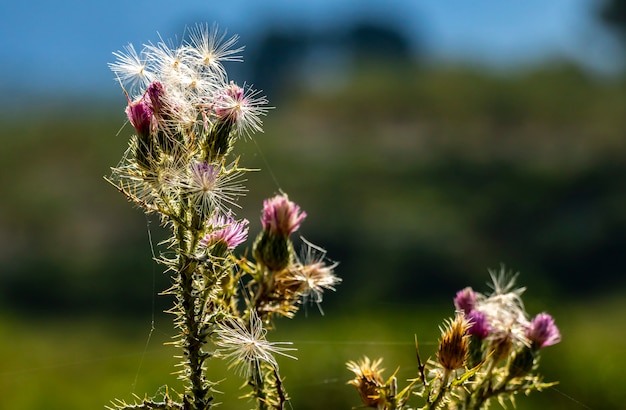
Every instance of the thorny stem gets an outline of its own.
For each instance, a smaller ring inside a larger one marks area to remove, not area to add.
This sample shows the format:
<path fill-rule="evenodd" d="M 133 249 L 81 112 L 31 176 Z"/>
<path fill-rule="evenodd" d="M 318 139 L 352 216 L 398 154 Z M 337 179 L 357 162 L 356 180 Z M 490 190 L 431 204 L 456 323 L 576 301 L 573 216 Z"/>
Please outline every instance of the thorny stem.
<path fill-rule="evenodd" d="M 274 376 L 276 380 L 276 388 L 279 398 L 279 403 L 278 408 L 279 410 L 283 410 L 287 399 L 286 398 L 285 393 L 282 382 L 278 373 L 278 371 L 275 367 L 273 371 L 274 372 Z"/>
<path fill-rule="evenodd" d="M 277 369 L 273 367 L 272 371 L 275 381 L 275 390 L 277 394 L 277 401 L 269 398 L 265 390 L 265 379 L 263 371 L 259 365 L 253 372 L 249 379 L 248 384 L 252 387 L 254 395 L 257 401 L 258 410 L 266 410 L 270 409 L 279 410 L 284 410 L 287 399 L 284 388 Z"/>
<path fill-rule="evenodd" d="M 441 385 L 437 392 L 436 396 L 433 400 L 429 402 L 425 409 L 437 409 L 439 405 L 445 396 L 448 386 L 448 382 L 451 372 L 445 368 L 443 375 L 441 379 Z"/>
<path fill-rule="evenodd" d="M 415 335 L 415 346 L 416 356 L 418 364 L 418 368 L 420 380 L 423 385 L 426 386 L 426 382 L 425 371 L 426 365 L 422 363 L 421 358 L 419 352 L 417 335 Z"/>
<path fill-rule="evenodd" d="M 140 404 L 128 404 L 124 405 L 123 409 L 126 410 L 180 410 L 184 408 L 180 404 L 172 402 L 173 401 L 156 402 L 145 400 Z"/>
<path fill-rule="evenodd" d="M 495 364 L 495 360 L 491 359 L 489 362 L 487 369 L 486 374 L 482 379 L 472 394 L 468 396 L 466 401 L 468 409 L 480 409 L 482 405 L 489 397 L 494 396 L 489 392 L 493 392 L 493 389 L 491 387 L 491 381 L 494 368 Z"/>
<path fill-rule="evenodd" d="M 186 370 L 188 371 L 188 379 L 190 383 L 190 391 L 185 394 L 184 403 L 185 409 L 203 410 L 208 409 L 213 398 L 208 395 L 209 390 L 205 379 L 203 365 L 208 355 L 202 351 L 203 341 L 200 324 L 199 316 L 196 311 L 197 292 L 194 288 L 194 273 L 197 267 L 197 261 L 188 256 L 196 241 L 194 237 L 189 243 L 186 237 L 187 229 L 181 225 L 177 225 L 176 232 L 179 248 L 178 272 L 179 276 L 179 295 L 183 318 L 181 324 L 183 341 L 182 345 L 184 354 Z"/>
<path fill-rule="evenodd" d="M 264 389 L 264 384 L 263 375 L 261 371 L 260 366 L 257 366 L 250 377 L 249 384 L 252 388 L 257 401 L 259 410 L 267 410 L 267 398 Z"/>

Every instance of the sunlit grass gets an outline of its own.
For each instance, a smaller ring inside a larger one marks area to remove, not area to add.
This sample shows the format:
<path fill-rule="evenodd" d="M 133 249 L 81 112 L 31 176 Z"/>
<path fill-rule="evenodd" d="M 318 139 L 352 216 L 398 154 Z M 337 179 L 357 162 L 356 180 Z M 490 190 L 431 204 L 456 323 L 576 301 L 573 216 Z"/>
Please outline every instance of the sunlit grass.
<path fill-rule="evenodd" d="M 83 318 L 74 321 L 66 320 L 50 320 L 42 321 L 11 318 L 2 320 L 0 327 L 0 360 L 2 367 L 0 374 L 0 389 L 2 396 L 2 408 L 27 409 L 70 409 L 103 408 L 116 394 L 124 394 L 128 400 L 133 392 L 154 391 L 162 383 L 171 381 L 176 385 L 175 376 L 168 376 L 174 369 L 173 348 L 164 346 L 169 337 L 157 331 L 153 332 L 150 344 L 146 347 L 146 341 L 150 332 L 149 323 L 143 324 L 113 323 L 111 319 Z"/>
<path fill-rule="evenodd" d="M 134 393 L 154 395 L 166 383 L 174 389 L 180 389 L 180 383 L 172 373 L 176 370 L 175 348 L 163 344 L 171 340 L 172 332 L 168 317 L 158 317 L 151 334 L 150 319 L 136 323 L 117 322 L 110 318 L 83 318 L 75 320 L 38 320 L 5 318 L 0 322 L 0 391 L 2 395 L 2 408 L 63 410 L 104 408 L 114 396 L 130 402 Z M 348 409 L 360 403 L 356 393 L 346 382 L 352 377 L 343 364 L 348 360 L 355 360 L 367 355 L 373 358 L 384 357 L 385 375 L 390 376 L 396 369 L 400 387 L 417 373 L 413 337 L 419 337 L 421 358 L 433 357 L 439 335 L 438 326 L 442 319 L 452 314 L 451 306 L 387 306 L 380 309 L 347 307 L 330 309 L 322 318 L 314 306 L 294 320 L 279 320 L 276 331 L 268 333 L 269 341 L 293 341 L 298 361 L 278 357 L 282 375 L 294 409 Z M 563 335 L 563 342 L 544 351 L 541 366 L 546 381 L 560 380 L 557 388 L 517 399 L 517 409 L 617 409 L 626 399 L 622 389 L 614 385 L 626 363 L 626 330 L 622 324 L 626 309 L 626 297 L 618 295 L 586 304 L 570 304 L 552 310 Z M 252 404 L 238 397 L 248 392 L 240 378 L 220 360 L 209 360 L 215 380 L 224 380 L 216 388 L 225 394 L 215 394 L 215 400 L 224 404 L 220 408 L 248 408 Z"/>

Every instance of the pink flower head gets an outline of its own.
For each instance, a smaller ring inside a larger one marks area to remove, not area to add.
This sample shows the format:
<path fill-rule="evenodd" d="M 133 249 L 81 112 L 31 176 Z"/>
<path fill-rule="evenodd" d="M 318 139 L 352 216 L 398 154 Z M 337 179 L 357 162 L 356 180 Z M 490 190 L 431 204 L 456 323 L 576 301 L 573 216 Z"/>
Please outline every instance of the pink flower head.
<path fill-rule="evenodd" d="M 164 99 L 165 91 L 164 87 L 162 83 L 158 81 L 153 81 L 147 88 L 145 94 L 148 98 L 151 104 L 152 110 L 157 113 L 161 112 L 164 105 Z"/>
<path fill-rule="evenodd" d="M 219 170 L 216 166 L 208 164 L 205 160 L 201 162 L 196 162 L 191 165 L 191 172 L 193 184 L 198 187 L 203 191 L 210 191 L 214 189 L 219 175 Z"/>
<path fill-rule="evenodd" d="M 242 113 L 242 107 L 245 107 L 249 103 L 245 97 L 245 90 L 232 82 L 224 88 L 218 96 L 215 103 L 215 114 L 222 119 L 229 119 L 235 122 L 238 120 Z"/>
<path fill-rule="evenodd" d="M 476 305 L 477 295 L 475 291 L 471 287 L 467 287 L 459 291 L 458 291 L 454 299 L 454 304 L 457 310 L 464 311 L 466 315 L 473 311 Z"/>
<path fill-rule="evenodd" d="M 293 202 L 289 200 L 287 194 L 281 194 L 269 199 L 264 200 L 263 207 L 263 212 L 261 220 L 264 229 L 268 230 L 272 233 L 284 236 L 288 236 L 299 228 L 300 224 L 306 217 L 306 212 L 300 211 L 300 207 Z"/>
<path fill-rule="evenodd" d="M 218 243 L 221 243 L 225 245 L 227 249 L 232 250 L 247 239 L 248 231 L 248 220 L 244 219 L 240 221 L 237 221 L 230 216 L 221 216 L 213 217 L 209 223 L 213 230 L 205 236 L 201 241 L 201 245 L 208 247 Z"/>
<path fill-rule="evenodd" d="M 486 315 L 482 312 L 478 310 L 472 310 L 465 315 L 466 318 L 470 324 L 467 333 L 473 336 L 477 336 L 481 339 L 485 339 L 491 331 Z"/>
<path fill-rule="evenodd" d="M 526 336 L 534 348 L 542 348 L 553 345 L 560 342 L 561 338 L 560 332 L 554 322 L 553 318 L 547 313 L 540 313 L 531 321 L 526 331 Z"/>
<path fill-rule="evenodd" d="M 240 134 L 248 135 L 252 132 L 258 132 L 262 131 L 262 123 L 260 116 L 265 115 L 267 108 L 267 99 L 259 95 L 259 91 L 250 89 L 246 90 L 232 82 L 222 89 L 218 91 L 214 100 L 213 109 L 215 114 L 220 121 L 227 123 Z"/>
<path fill-rule="evenodd" d="M 146 101 L 144 97 L 142 97 L 132 102 L 129 102 L 125 112 L 130 122 L 140 136 L 145 137 L 149 135 L 152 122 L 153 114 L 151 107 Z"/>

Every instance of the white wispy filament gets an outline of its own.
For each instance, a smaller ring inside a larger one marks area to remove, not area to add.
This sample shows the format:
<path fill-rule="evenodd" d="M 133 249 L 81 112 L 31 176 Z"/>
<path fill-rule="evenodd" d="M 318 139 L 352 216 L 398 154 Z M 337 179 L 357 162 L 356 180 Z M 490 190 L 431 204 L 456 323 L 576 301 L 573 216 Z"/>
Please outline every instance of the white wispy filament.
<path fill-rule="evenodd" d="M 266 329 L 263 328 L 261 320 L 253 310 L 250 316 L 250 328 L 248 328 L 239 321 L 232 318 L 228 318 L 223 322 L 218 324 L 217 335 L 215 344 L 220 348 L 218 352 L 223 355 L 223 358 L 229 361 L 229 368 L 236 368 L 238 373 L 244 377 L 248 378 L 259 370 L 261 361 L 268 363 L 277 370 L 278 366 L 273 354 L 277 354 L 297 360 L 297 358 L 284 352 L 291 351 L 295 351 L 295 348 L 284 347 L 281 345 L 291 345 L 291 342 L 270 342 L 266 340 Z"/>

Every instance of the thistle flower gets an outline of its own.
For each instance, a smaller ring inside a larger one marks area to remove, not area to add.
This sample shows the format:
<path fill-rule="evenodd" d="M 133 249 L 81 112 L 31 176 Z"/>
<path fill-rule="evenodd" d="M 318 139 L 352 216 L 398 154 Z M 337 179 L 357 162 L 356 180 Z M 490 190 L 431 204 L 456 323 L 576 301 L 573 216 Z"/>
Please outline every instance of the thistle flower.
<path fill-rule="evenodd" d="M 164 85 L 159 81 L 152 81 L 146 89 L 145 94 L 149 100 L 151 109 L 156 113 L 163 116 L 163 110 L 166 103 L 165 100 L 165 92 Z"/>
<path fill-rule="evenodd" d="M 248 233 L 248 220 L 237 221 L 229 215 L 227 216 L 219 215 L 221 216 L 213 217 L 209 222 L 210 232 L 201 239 L 200 244 L 205 247 L 210 247 L 219 244 L 223 245 L 226 249 L 231 250 L 246 240 Z"/>
<path fill-rule="evenodd" d="M 239 54 L 243 51 L 244 47 L 234 48 L 238 40 L 237 34 L 224 41 L 227 32 L 221 34 L 215 24 L 210 30 L 208 25 L 199 24 L 190 30 L 189 36 L 190 40 L 188 44 L 189 54 L 191 58 L 192 64 L 199 72 L 207 72 L 214 76 L 219 80 L 223 81 L 227 76 L 224 68 L 222 62 L 239 62 L 243 61 Z"/>
<path fill-rule="evenodd" d="M 474 308 L 476 304 L 477 298 L 477 294 L 471 287 L 467 287 L 459 291 L 458 291 L 454 299 L 454 304 L 457 310 L 463 311 L 467 314 L 471 312 Z"/>
<path fill-rule="evenodd" d="M 161 138 L 166 138 L 173 139 L 173 134 L 179 133 L 181 129 L 190 129 L 196 121 L 198 116 L 198 111 L 197 104 L 192 101 L 187 100 L 186 97 L 181 96 L 181 92 L 171 82 L 161 81 L 153 81 L 146 89 L 145 94 L 150 102 L 152 110 L 159 127 Z M 176 138 L 181 140 L 181 135 Z"/>
<path fill-rule="evenodd" d="M 289 200 L 285 193 L 264 201 L 261 221 L 264 229 L 258 237 L 254 245 L 254 256 L 256 260 L 271 270 L 277 272 L 287 267 L 292 262 L 293 256 L 293 246 L 288 236 L 299 228 L 301 222 L 306 216 L 306 212 L 300 212 L 300 208 L 294 203 Z"/>
<path fill-rule="evenodd" d="M 206 343 L 213 339 L 218 352 L 241 374 L 250 377 L 259 403 L 269 404 L 272 387 L 276 389 L 281 405 L 286 399 L 274 355 L 279 354 L 296 359 L 286 352 L 296 349 L 283 346 L 290 343 L 273 343 L 266 340 L 266 332 L 254 306 L 250 307 L 248 321 L 241 321 L 237 296 L 237 279 L 241 274 L 253 272 L 244 269 L 245 258 L 235 260 L 226 253 L 248 239 L 248 220 L 234 220 L 229 209 L 246 190 L 239 175 L 248 170 L 237 167 L 237 159 L 229 165 L 226 159 L 238 132 L 245 134 L 261 130 L 260 116 L 266 113 L 267 100 L 256 91 L 229 84 L 222 62 L 239 61 L 241 48 L 235 48 L 236 36 L 228 39 L 215 28 L 200 25 L 190 31 L 190 39 L 178 45 L 163 41 L 144 45 L 139 54 L 131 44 L 115 54 L 117 62 L 109 64 L 129 100 L 125 113 L 138 135 L 133 135 L 121 163 L 112 170 L 111 182 L 132 201 L 149 213 L 159 213 L 164 226 L 172 230 L 170 238 L 163 242 L 175 256 L 158 259 L 172 273 L 173 285 L 164 293 L 176 296 L 174 325 L 180 330 L 175 344 L 183 350 L 180 376 L 185 384 L 179 403 L 167 399 L 160 403 L 145 399 L 142 406 L 153 408 L 207 408 L 212 405 L 211 382 L 206 374 Z M 119 408 L 136 407 L 120 402 Z M 270 387 L 264 382 L 272 377 L 274 382 Z M 216 143 L 215 135 L 223 138 Z"/>
<path fill-rule="evenodd" d="M 482 312 L 477 310 L 472 310 L 465 316 L 469 324 L 467 331 L 469 338 L 469 350 L 467 360 L 468 367 L 472 368 L 476 366 L 484 359 L 485 355 L 484 348 L 483 350 L 484 340 L 487 338 L 491 331 L 486 315 Z"/>
<path fill-rule="evenodd" d="M 228 85 L 217 91 L 213 103 L 213 109 L 218 121 L 218 127 L 227 124 L 229 130 L 234 130 L 238 135 L 248 136 L 253 132 L 258 132 L 262 131 L 262 121 L 259 116 L 265 115 L 268 109 L 266 106 L 268 102 L 264 96 L 260 95 L 260 91 L 251 89 L 245 90 L 231 81 Z"/>
<path fill-rule="evenodd" d="M 191 164 L 188 177 L 180 183 L 183 189 L 188 193 L 191 202 L 199 214 L 209 216 L 216 210 L 226 214 L 225 204 L 229 204 L 233 206 L 238 206 L 236 202 L 237 197 L 245 194 L 246 190 L 239 179 L 240 172 L 235 170 L 228 172 L 224 172 L 219 166 L 202 161 L 203 162 L 195 162 Z"/>
<path fill-rule="evenodd" d="M 507 350 L 506 355 L 511 348 L 511 344 L 516 347 L 529 344 L 525 334 L 528 321 L 521 296 L 526 288 L 515 288 L 515 275 L 509 275 L 503 268 L 497 273 L 490 271 L 492 282 L 493 291 L 489 296 L 479 295 L 476 302 L 475 309 L 481 311 L 486 316 L 489 327 L 491 331 L 489 336 L 493 343 L 503 348 L 509 347 L 501 351 Z"/>
<path fill-rule="evenodd" d="M 284 352 L 296 350 L 295 348 L 282 347 L 281 345 L 291 345 L 291 342 L 268 342 L 266 339 L 266 330 L 262 326 L 262 322 L 256 313 L 252 310 L 250 314 L 250 319 L 249 328 L 245 326 L 239 321 L 233 318 L 229 318 L 218 324 L 215 344 L 220 348 L 219 352 L 224 354 L 223 358 L 229 360 L 229 368 L 235 367 L 240 375 L 248 378 L 257 373 L 260 368 L 260 362 L 265 362 L 277 369 L 278 365 L 273 355 L 277 354 L 297 360 L 297 358 Z"/>
<path fill-rule="evenodd" d="M 145 53 L 149 63 L 156 68 L 153 69 L 158 73 L 158 79 L 162 82 L 166 83 L 173 88 L 178 88 L 182 81 L 181 80 L 192 71 L 185 59 L 185 49 L 182 47 L 177 47 L 160 40 L 157 44 L 149 44 L 145 46 Z"/>
<path fill-rule="evenodd" d="M 114 52 L 113 55 L 117 58 L 116 62 L 107 64 L 125 88 L 131 95 L 135 97 L 142 94 L 144 89 L 155 79 L 155 74 L 149 66 L 144 52 L 139 55 L 132 44 L 128 44 L 123 51 Z"/>
<path fill-rule="evenodd" d="M 125 111 L 130 122 L 137 132 L 139 137 L 143 139 L 147 138 L 149 135 L 152 127 L 153 113 L 149 103 L 146 102 L 144 95 L 136 100 L 128 103 L 128 105 Z"/>
<path fill-rule="evenodd" d="M 372 362 L 368 357 L 365 357 L 359 362 L 350 361 L 346 363 L 348 370 L 352 371 L 355 375 L 354 379 L 347 383 L 355 386 L 365 407 L 381 409 L 385 402 L 385 397 L 384 393 L 385 383 L 382 375 L 383 369 L 377 368 L 382 362 L 382 357 Z"/>
<path fill-rule="evenodd" d="M 468 335 L 466 334 L 469 324 L 463 313 L 457 313 L 454 319 L 450 319 L 446 321 L 446 326 L 441 329 L 441 336 L 437 353 L 438 360 L 442 367 L 448 372 L 450 372 L 463 367 L 469 351 L 469 344 Z"/>
<path fill-rule="evenodd" d="M 491 329 L 486 316 L 483 312 L 476 310 L 472 310 L 466 315 L 469 325 L 467 332 L 469 335 L 478 337 L 480 339 L 485 339 L 489 334 Z"/>
<path fill-rule="evenodd" d="M 530 323 L 526 330 L 526 336 L 530 342 L 532 347 L 536 350 L 559 343 L 561 339 L 561 335 L 551 316 L 545 312 L 537 315 Z"/>
<path fill-rule="evenodd" d="M 274 279 L 275 285 L 279 293 L 291 292 L 302 297 L 304 302 L 309 301 L 317 304 L 321 311 L 320 303 L 322 302 L 324 290 L 335 290 L 335 285 L 342 281 L 334 274 L 334 270 L 338 264 L 337 262 L 327 265 L 325 262 L 326 251 L 303 239 L 303 255 L 302 260 L 275 274 Z"/>
<path fill-rule="evenodd" d="M 281 194 L 269 199 L 264 200 L 263 205 L 263 211 L 261 221 L 264 229 L 273 234 L 284 236 L 288 236 L 299 229 L 300 224 L 307 216 L 306 212 L 300 211 L 300 207 L 293 202 L 289 200 L 287 194 Z"/>
<path fill-rule="evenodd" d="M 234 99 L 232 93 L 224 91 L 232 89 L 231 85 L 226 84 L 226 73 L 222 65 L 223 61 L 242 61 L 238 53 L 244 48 L 233 48 L 237 40 L 236 36 L 224 41 L 225 34 L 221 34 L 215 25 L 210 31 L 206 25 L 199 25 L 190 31 L 190 40 L 177 46 L 162 40 L 155 44 L 146 44 L 139 54 L 131 43 L 122 50 L 114 53 L 118 61 L 108 64 L 124 87 L 130 88 L 132 96 L 142 95 L 150 84 L 156 81 L 163 85 L 168 91 L 168 97 L 172 107 L 176 107 L 176 117 L 169 120 L 175 120 L 188 129 L 198 120 L 199 114 L 204 113 L 209 106 L 228 110 L 233 120 L 231 124 L 238 131 L 248 133 L 261 130 L 261 123 L 259 116 L 266 112 L 267 100 L 252 89 Z"/>

